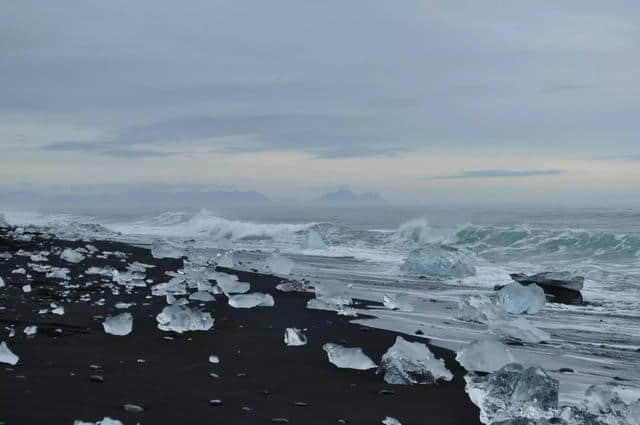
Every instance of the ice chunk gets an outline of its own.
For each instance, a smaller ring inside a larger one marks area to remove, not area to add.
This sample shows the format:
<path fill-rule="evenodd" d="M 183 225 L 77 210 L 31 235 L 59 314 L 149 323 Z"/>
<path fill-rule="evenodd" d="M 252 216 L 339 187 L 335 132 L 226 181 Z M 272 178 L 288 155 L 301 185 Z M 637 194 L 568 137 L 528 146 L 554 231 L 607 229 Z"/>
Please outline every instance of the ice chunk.
<path fill-rule="evenodd" d="M 103 419 L 96 422 L 87 422 L 80 420 L 75 420 L 73 425 L 124 425 L 121 421 L 107 417 L 104 417 Z"/>
<path fill-rule="evenodd" d="M 209 362 L 215 364 L 221 363 L 220 362 L 219 357 L 216 355 L 210 355 L 209 358 Z"/>
<path fill-rule="evenodd" d="M 185 255 L 183 250 L 175 246 L 171 243 L 167 241 L 155 241 L 152 245 L 151 252 L 153 257 L 158 259 L 165 258 L 174 258 L 178 259 L 181 258 Z"/>
<path fill-rule="evenodd" d="M 273 297 L 271 295 L 257 292 L 253 293 L 234 295 L 229 298 L 228 303 L 231 306 L 235 308 L 243 308 L 266 307 L 273 307 L 275 304 Z"/>
<path fill-rule="evenodd" d="M 17 364 L 20 358 L 12 352 L 3 340 L 0 344 L 0 363 L 8 364 L 12 366 Z"/>
<path fill-rule="evenodd" d="M 2 278 L 1 276 L 0 278 L 0 287 L 4 287 L 5 285 L 5 283 L 3 279 Z"/>
<path fill-rule="evenodd" d="M 506 365 L 497 371 L 489 375 L 481 376 L 471 374 L 466 376 L 466 390 L 472 402 L 480 408 L 480 418 L 483 423 L 487 424 L 519 418 L 540 419 L 548 419 L 555 416 L 558 405 L 558 395 L 559 383 L 542 369 L 538 367 L 532 367 L 524 368 L 521 364 L 513 363 Z"/>
<path fill-rule="evenodd" d="M 61 306 L 53 307 L 53 304 L 52 307 L 51 313 L 53 314 L 60 315 L 64 315 L 65 311 L 63 306 Z"/>
<path fill-rule="evenodd" d="M 167 294 L 169 295 L 166 295 L 166 301 L 168 305 L 185 305 L 189 304 L 189 301 L 185 298 L 177 298 L 171 294 Z"/>
<path fill-rule="evenodd" d="M 296 328 L 286 328 L 284 336 L 284 341 L 287 346 L 301 346 L 306 345 L 307 341 L 306 337 L 300 329 Z"/>
<path fill-rule="evenodd" d="M 488 297 L 481 295 L 472 295 L 462 299 L 458 305 L 459 312 L 457 318 L 464 321 L 488 324 L 491 319 L 496 319 L 505 316 L 504 311 L 499 307 Z"/>
<path fill-rule="evenodd" d="M 151 287 L 152 295 L 156 296 L 175 295 L 185 295 L 187 292 L 183 279 L 177 278 L 172 278 L 169 282 L 161 283 L 155 285 Z"/>
<path fill-rule="evenodd" d="M 223 253 L 224 254 L 218 253 L 216 256 L 216 262 L 218 266 L 223 267 L 229 268 L 233 268 L 235 264 L 234 257 L 234 252 L 232 251 L 227 251 Z"/>
<path fill-rule="evenodd" d="M 440 244 L 430 244 L 415 250 L 410 253 L 400 268 L 406 272 L 419 275 L 426 275 L 427 277 L 444 278 L 462 278 L 475 275 L 476 271 L 475 267 L 469 257 L 463 252 L 455 248 Z"/>
<path fill-rule="evenodd" d="M 215 300 L 215 297 L 210 293 L 206 291 L 199 291 L 192 293 L 189 297 L 190 300 L 206 302 L 210 302 Z"/>
<path fill-rule="evenodd" d="M 328 356 L 329 362 L 340 368 L 345 368 L 361 370 L 366 370 L 378 367 L 362 350 L 361 348 L 352 348 L 344 347 L 338 344 L 332 343 L 327 343 L 322 346 Z"/>
<path fill-rule="evenodd" d="M 115 308 L 118 309 L 127 309 L 134 305 L 136 303 L 131 303 L 119 302 L 115 304 Z"/>
<path fill-rule="evenodd" d="M 303 244 L 303 249 L 318 250 L 326 249 L 327 245 L 326 244 L 318 232 L 312 229 L 307 235 Z"/>
<path fill-rule="evenodd" d="M 182 305 L 169 305 L 164 308 L 162 312 L 157 315 L 156 319 L 158 323 L 158 328 L 164 331 L 173 331 L 178 333 L 182 333 L 186 331 L 205 331 L 213 328 L 214 320 L 209 312 L 203 312 L 197 309 Z"/>
<path fill-rule="evenodd" d="M 46 277 L 49 278 L 53 279 L 70 280 L 69 276 L 70 270 L 66 268 L 64 268 L 52 267 L 50 271 L 46 273 Z"/>
<path fill-rule="evenodd" d="M 538 312 L 544 307 L 545 301 L 544 291 L 539 286 L 532 284 L 526 286 L 514 281 L 501 289 L 498 293 L 498 302 L 505 311 L 514 314 L 534 314 Z"/>
<path fill-rule="evenodd" d="M 621 397 L 620 393 L 623 388 L 614 384 L 597 384 L 589 387 L 585 393 L 584 409 L 589 413 L 598 416 L 604 423 L 611 424 L 640 424 L 640 399 L 628 405 Z"/>
<path fill-rule="evenodd" d="M 307 308 L 314 309 L 341 312 L 347 312 L 346 307 L 351 305 L 353 302 L 352 298 L 347 294 L 342 284 L 333 282 L 326 282 L 322 285 L 316 286 L 315 290 L 316 298 L 308 301 Z"/>
<path fill-rule="evenodd" d="M 289 275 L 294 267 L 294 262 L 286 257 L 283 256 L 276 252 L 274 252 L 271 256 L 267 258 L 266 263 L 267 266 L 271 272 L 277 275 Z"/>
<path fill-rule="evenodd" d="M 412 312 L 414 308 L 410 300 L 410 297 L 405 295 L 399 294 L 384 294 L 383 301 L 384 307 L 391 310 L 395 310 L 407 312 Z"/>
<path fill-rule="evenodd" d="M 32 292 L 32 288 L 30 284 L 29 284 L 21 286 L 24 293 L 28 293 Z"/>
<path fill-rule="evenodd" d="M 24 328 L 24 334 L 28 336 L 31 336 L 36 334 L 37 332 L 37 326 L 28 326 Z"/>
<path fill-rule="evenodd" d="M 82 253 L 70 248 L 65 248 L 60 254 L 60 258 L 65 261 L 72 263 L 79 263 L 85 259 L 85 257 Z"/>
<path fill-rule="evenodd" d="M 218 287 L 220 287 L 225 294 L 234 294 L 245 293 L 250 290 L 250 284 L 246 282 L 239 282 L 237 276 L 224 273 L 219 273 L 214 276 Z"/>
<path fill-rule="evenodd" d="M 535 344 L 547 341 L 551 338 L 549 334 L 537 328 L 528 321 L 521 317 L 513 319 L 493 319 L 489 321 L 489 332 L 497 336 L 506 339 Z"/>
<path fill-rule="evenodd" d="M 493 372 L 499 369 L 505 365 L 516 361 L 512 353 L 505 345 L 498 341 L 493 339 L 484 339 L 471 342 L 462 348 L 457 354 L 456 359 L 467 371 L 488 372 Z"/>
<path fill-rule="evenodd" d="M 379 372 L 384 373 L 384 380 L 390 384 L 432 384 L 439 380 L 449 381 L 453 379 L 452 373 L 446 368 L 443 359 L 437 359 L 426 345 L 418 342 L 409 342 L 398 335 L 394 343 L 383 356 L 381 362 Z"/>
<path fill-rule="evenodd" d="M 12 274 L 22 274 L 22 275 L 26 274 L 26 270 L 23 268 L 17 268 L 11 271 Z"/>
<path fill-rule="evenodd" d="M 396 418 L 390 417 L 386 417 L 382 422 L 383 425 L 402 425 L 400 421 L 399 422 Z"/>
<path fill-rule="evenodd" d="M 105 333 L 118 336 L 124 336 L 130 334 L 132 330 L 133 317 L 130 313 L 127 312 L 117 315 L 109 317 L 104 321 L 103 326 Z"/>

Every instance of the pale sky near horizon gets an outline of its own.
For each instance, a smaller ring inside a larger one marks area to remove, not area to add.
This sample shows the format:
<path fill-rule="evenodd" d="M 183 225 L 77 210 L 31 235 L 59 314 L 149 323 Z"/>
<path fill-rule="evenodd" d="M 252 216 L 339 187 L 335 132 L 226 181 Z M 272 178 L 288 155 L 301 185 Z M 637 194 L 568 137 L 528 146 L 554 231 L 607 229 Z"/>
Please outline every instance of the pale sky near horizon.
<path fill-rule="evenodd" d="M 304 198 L 310 190 L 347 184 L 357 191 L 376 191 L 392 202 L 432 201 L 535 202 L 600 205 L 640 204 L 640 3 L 636 1 L 402 1 L 218 0 L 175 2 L 160 0 L 60 1 L 0 0 L 0 186 L 151 183 L 160 184 L 215 184 L 262 192 L 274 198 Z"/>

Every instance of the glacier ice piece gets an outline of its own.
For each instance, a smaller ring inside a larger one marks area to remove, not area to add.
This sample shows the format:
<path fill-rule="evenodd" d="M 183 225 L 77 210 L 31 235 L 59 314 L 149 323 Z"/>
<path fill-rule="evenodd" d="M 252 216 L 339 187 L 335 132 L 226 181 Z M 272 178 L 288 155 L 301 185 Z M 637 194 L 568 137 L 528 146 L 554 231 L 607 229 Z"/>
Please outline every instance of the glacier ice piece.
<path fill-rule="evenodd" d="M 450 381 L 453 379 L 452 373 L 446 368 L 443 359 L 437 359 L 426 345 L 418 342 L 410 342 L 398 335 L 394 343 L 382 357 L 379 372 L 384 373 L 384 379 L 387 383 L 404 385 L 411 384 L 432 384 L 439 380 Z"/>
<path fill-rule="evenodd" d="M 517 363 L 510 363 L 491 374 L 484 376 L 470 374 L 465 377 L 466 383 L 466 390 L 472 402 L 480 408 L 480 420 L 486 424 L 523 418 L 535 420 L 544 420 L 552 418 L 557 414 L 559 382 L 548 374 L 544 369 L 537 367 L 524 367 Z"/>
<path fill-rule="evenodd" d="M 167 241 L 155 241 L 152 245 L 151 252 L 153 257 L 158 259 L 165 258 L 174 258 L 178 259 L 183 257 L 185 255 L 183 250 L 175 246 L 171 243 Z"/>
<path fill-rule="evenodd" d="M 286 328 L 284 336 L 284 341 L 287 346 L 302 346 L 307 344 L 307 338 L 300 329 L 296 328 Z"/>
<path fill-rule="evenodd" d="M 215 364 L 221 363 L 220 362 L 219 357 L 216 355 L 210 355 L 209 358 L 209 362 Z"/>
<path fill-rule="evenodd" d="M 490 373 L 495 371 L 510 363 L 514 363 L 516 360 L 510 350 L 502 343 L 494 339 L 480 339 L 472 342 L 464 346 L 456 355 L 456 360 L 468 371 L 486 372 Z"/>
<path fill-rule="evenodd" d="M 387 416 L 382 422 L 383 425 L 402 425 L 400 421 L 395 418 Z"/>
<path fill-rule="evenodd" d="M 319 250 L 326 249 L 327 245 L 324 241 L 319 233 L 315 230 L 311 230 L 307 235 L 304 241 L 303 245 L 303 249 L 315 250 Z"/>
<path fill-rule="evenodd" d="M 312 309 L 341 312 L 346 313 L 343 315 L 350 315 L 351 311 L 347 307 L 351 305 L 353 302 L 352 298 L 347 294 L 342 284 L 332 283 L 323 283 L 325 284 L 316 286 L 315 291 L 316 298 L 309 300 L 307 304 L 307 308 Z"/>
<path fill-rule="evenodd" d="M 61 259 L 70 263 L 78 263 L 82 262 L 85 258 L 85 257 L 82 253 L 70 248 L 66 248 L 60 253 L 60 257 Z"/>
<path fill-rule="evenodd" d="M 53 304 L 52 307 L 51 313 L 53 314 L 60 315 L 64 315 L 65 311 L 63 306 L 61 306 L 53 307 Z"/>
<path fill-rule="evenodd" d="M 384 294 L 383 299 L 383 304 L 385 308 L 392 310 L 396 310 L 406 312 L 412 312 L 414 308 L 409 296 L 400 294 Z"/>
<path fill-rule="evenodd" d="M 464 321 L 488 324 L 490 320 L 500 318 L 505 316 L 504 311 L 493 302 L 489 297 L 481 295 L 472 295 L 464 298 L 458 303 L 458 313 L 457 318 Z"/>
<path fill-rule="evenodd" d="M 489 321 L 489 332 L 492 334 L 504 339 L 536 344 L 543 342 L 549 341 L 551 337 L 548 333 L 537 328 L 527 320 L 521 317 L 513 319 L 505 318 L 493 319 Z"/>
<path fill-rule="evenodd" d="M 254 293 L 242 294 L 234 295 L 229 298 L 228 303 L 231 307 L 238 308 L 270 307 L 273 307 L 275 304 L 273 297 L 269 294 L 256 292 Z"/>
<path fill-rule="evenodd" d="M 185 298 L 177 298 L 171 294 L 167 294 L 169 295 L 166 295 L 166 301 L 168 305 L 185 305 L 189 304 L 189 301 Z"/>
<path fill-rule="evenodd" d="M 353 347 L 345 347 L 341 345 L 333 343 L 327 343 L 322 346 L 328 356 L 329 362 L 340 368 L 344 368 L 360 370 L 366 370 L 378 367 L 363 351 L 361 348 Z"/>
<path fill-rule="evenodd" d="M 96 422 L 87 422 L 80 420 L 75 420 L 73 425 L 122 425 L 124 424 L 120 421 L 109 417 L 104 417 L 103 419 Z"/>
<path fill-rule="evenodd" d="M 266 264 L 271 272 L 277 275 L 289 275 L 295 265 L 293 261 L 277 252 L 274 252 L 271 256 L 266 259 Z"/>
<path fill-rule="evenodd" d="M 124 336 L 130 334 L 132 330 L 133 318 L 132 314 L 128 312 L 125 312 L 120 314 L 106 318 L 104 322 L 103 321 L 103 326 L 105 333 L 118 336 Z"/>
<path fill-rule="evenodd" d="M 540 311 L 544 307 L 545 301 L 544 291 L 539 286 L 532 284 L 526 286 L 514 281 L 500 289 L 498 292 L 498 303 L 503 309 L 509 313 L 516 314 L 534 314 Z"/>
<path fill-rule="evenodd" d="M 169 282 L 161 283 L 155 285 L 151 287 L 152 295 L 156 296 L 173 295 L 186 295 L 187 291 L 183 279 L 177 278 L 172 278 Z"/>
<path fill-rule="evenodd" d="M 3 340 L 0 344 L 0 363 L 8 364 L 13 366 L 17 364 L 19 360 L 19 356 L 15 355 Z"/>
<path fill-rule="evenodd" d="M 114 307 L 117 309 L 127 309 L 136 304 L 134 303 L 133 303 L 117 302 Z"/>
<path fill-rule="evenodd" d="M 182 333 L 188 331 L 205 331 L 213 328 L 214 320 L 209 312 L 203 312 L 198 309 L 183 305 L 170 305 L 165 307 L 156 317 L 159 329 L 165 331 L 173 331 L 178 333 Z"/>
<path fill-rule="evenodd" d="M 234 257 L 234 252 L 232 251 L 227 251 L 223 253 L 218 253 L 216 256 L 216 262 L 218 266 L 223 267 L 229 268 L 233 268 L 235 264 Z"/>
<path fill-rule="evenodd" d="M 26 274 L 26 270 L 24 268 L 20 267 L 20 268 L 13 269 L 11 273 L 14 274 L 22 274 L 22 275 Z"/>
<path fill-rule="evenodd" d="M 0 278 L 0 287 L 4 287 L 5 285 L 5 283 L 3 279 L 2 278 L 1 276 Z"/>
<path fill-rule="evenodd" d="M 401 267 L 403 271 L 414 274 L 443 279 L 452 278 L 462 278 L 475 275 L 476 271 L 475 267 L 469 256 L 459 249 L 440 244 L 429 244 L 410 252 Z"/>
<path fill-rule="evenodd" d="M 189 300 L 199 301 L 204 302 L 208 302 L 215 301 L 215 297 L 210 293 L 206 291 L 197 291 L 189 295 Z"/>
<path fill-rule="evenodd" d="M 250 289 L 250 284 L 246 282 L 239 281 L 237 276 L 224 273 L 217 273 L 214 278 L 219 288 L 223 290 L 221 291 L 226 294 L 240 294 L 248 292 Z"/>
<path fill-rule="evenodd" d="M 30 336 L 35 335 L 37 332 L 37 326 L 33 325 L 34 326 L 26 326 L 23 331 L 25 335 Z"/>
<path fill-rule="evenodd" d="M 22 289 L 24 293 L 28 293 L 32 292 L 32 288 L 30 284 L 26 284 L 28 285 L 23 285 Z"/>

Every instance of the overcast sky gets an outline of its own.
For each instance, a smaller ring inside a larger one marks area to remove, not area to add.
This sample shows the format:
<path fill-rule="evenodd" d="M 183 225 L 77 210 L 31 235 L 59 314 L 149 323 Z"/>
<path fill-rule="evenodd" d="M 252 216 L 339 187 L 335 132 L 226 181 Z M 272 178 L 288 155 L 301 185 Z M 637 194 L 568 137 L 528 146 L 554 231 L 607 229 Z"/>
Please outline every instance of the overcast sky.
<path fill-rule="evenodd" d="M 604 204 L 637 202 L 640 198 L 640 11 L 639 1 L 474 1 L 214 0 L 181 2 L 158 0 L 58 0 L 54 1 L 0 0 L 0 183 L 4 185 L 153 183 L 158 184 L 213 184 L 260 191 L 274 198 L 306 198 L 310 190 L 347 184 L 358 191 L 377 191 L 393 202 L 522 201 Z"/>

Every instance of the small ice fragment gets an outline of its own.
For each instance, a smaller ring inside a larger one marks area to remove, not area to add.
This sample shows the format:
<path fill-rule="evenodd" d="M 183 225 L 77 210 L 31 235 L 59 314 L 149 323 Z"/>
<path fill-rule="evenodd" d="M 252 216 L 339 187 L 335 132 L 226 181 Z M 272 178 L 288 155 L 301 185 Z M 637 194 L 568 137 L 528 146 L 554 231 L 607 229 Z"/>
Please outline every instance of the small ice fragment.
<path fill-rule="evenodd" d="M 551 338 L 549 334 L 539 329 L 522 317 L 519 317 L 511 320 L 507 319 L 494 319 L 489 321 L 489 332 L 499 337 L 509 340 L 513 340 L 522 342 L 535 344 L 548 341 Z"/>
<path fill-rule="evenodd" d="M 386 417 L 382 422 L 383 425 L 402 425 L 401 422 L 396 419 L 392 417 Z"/>
<path fill-rule="evenodd" d="M 189 304 L 189 301 L 185 298 L 177 298 L 170 294 L 166 295 L 166 301 L 168 305 L 185 305 Z"/>
<path fill-rule="evenodd" d="M 362 350 L 361 348 L 349 348 L 333 343 L 327 343 L 322 346 L 328 356 L 329 362 L 340 368 L 346 368 L 360 370 L 366 370 L 378 367 Z"/>
<path fill-rule="evenodd" d="M 24 334 L 28 336 L 35 335 L 37 332 L 37 326 L 33 325 L 35 326 L 29 326 L 25 327 L 24 332 Z"/>
<path fill-rule="evenodd" d="M 164 331 L 173 331 L 178 333 L 182 333 L 186 331 L 205 331 L 213 328 L 214 320 L 209 312 L 203 312 L 197 309 L 182 305 L 170 305 L 165 307 L 156 317 L 158 324 L 158 328 Z"/>
<path fill-rule="evenodd" d="M 32 288 L 30 284 L 27 284 L 22 287 L 23 292 L 26 293 L 30 293 L 32 290 Z"/>
<path fill-rule="evenodd" d="M 64 315 L 65 311 L 63 306 L 58 306 L 60 307 L 53 308 L 51 311 L 52 314 L 60 315 Z"/>
<path fill-rule="evenodd" d="M 273 297 L 271 295 L 257 292 L 253 293 L 234 295 L 229 298 L 228 303 L 231 306 L 235 308 L 243 308 L 266 307 L 273 307 L 275 304 Z"/>
<path fill-rule="evenodd" d="M 0 363 L 8 364 L 13 366 L 18 363 L 19 357 L 12 352 L 3 340 L 0 344 Z"/>
<path fill-rule="evenodd" d="M 104 419 L 97 421 L 99 422 L 85 422 L 81 420 L 76 420 L 74 421 L 74 425 L 124 425 L 121 421 L 107 417 L 102 418 Z"/>
<path fill-rule="evenodd" d="M 198 301 L 207 302 L 215 301 L 215 297 L 210 293 L 206 291 L 199 291 L 192 293 L 189 297 L 190 300 Z"/>
<path fill-rule="evenodd" d="M 184 255 L 184 251 L 174 246 L 170 242 L 157 241 L 153 243 L 151 251 L 153 257 L 158 259 L 163 258 L 182 258 Z"/>
<path fill-rule="evenodd" d="M 426 345 L 418 342 L 408 342 L 403 337 L 398 336 L 395 341 L 394 345 L 389 348 L 382 358 L 379 371 L 384 373 L 384 380 L 390 384 L 432 384 L 439 380 L 450 381 L 453 379 L 452 373 L 446 368 L 443 359 L 437 359 Z"/>
<path fill-rule="evenodd" d="M 127 412 L 132 413 L 142 413 L 144 412 L 144 408 L 141 406 L 134 404 L 133 404 L 128 403 L 123 405 L 123 409 Z"/>
<path fill-rule="evenodd" d="M 26 270 L 23 268 L 16 268 L 10 273 L 15 274 L 26 274 Z"/>
<path fill-rule="evenodd" d="M 301 346 L 306 345 L 307 339 L 300 329 L 296 328 L 286 328 L 284 336 L 284 341 L 287 346 Z"/>
<path fill-rule="evenodd" d="M 105 333 L 118 336 L 124 336 L 130 334 L 132 330 L 133 316 L 128 312 L 117 315 L 109 317 L 103 322 L 103 326 Z"/>
<path fill-rule="evenodd" d="M 384 294 L 383 301 L 384 307 L 391 310 L 395 310 L 407 312 L 412 312 L 414 308 L 412 304 L 409 300 L 407 296 L 403 296 L 399 294 Z"/>
<path fill-rule="evenodd" d="M 544 307 L 545 301 L 544 291 L 537 284 L 523 285 L 515 281 L 501 288 L 498 294 L 498 302 L 506 312 L 514 314 L 534 314 L 538 312 Z"/>
<path fill-rule="evenodd" d="M 314 250 L 319 250 L 326 249 L 327 245 L 322 238 L 318 232 L 312 229 L 307 235 L 303 244 L 303 249 Z"/>
<path fill-rule="evenodd" d="M 4 287 L 5 285 L 5 283 L 3 279 L 2 278 L 1 276 L 0 278 L 0 287 Z"/>
<path fill-rule="evenodd" d="M 61 259 L 71 263 L 78 263 L 84 260 L 85 256 L 76 250 L 74 250 L 70 248 L 66 248 L 61 252 L 60 257 Z"/>
<path fill-rule="evenodd" d="M 515 358 L 509 349 L 502 343 L 493 339 L 475 340 L 463 347 L 457 354 L 456 359 L 467 371 L 488 372 L 494 372 L 507 364 L 515 362 Z"/>
<path fill-rule="evenodd" d="M 295 265 L 293 261 L 288 258 L 283 256 L 276 252 L 274 252 L 271 256 L 267 258 L 266 263 L 268 267 L 271 272 L 277 275 L 289 275 Z"/>
<path fill-rule="evenodd" d="M 216 355 L 210 355 L 209 358 L 209 362 L 215 364 L 221 363 L 220 362 L 219 357 Z"/>
<path fill-rule="evenodd" d="M 115 304 L 115 308 L 118 309 L 127 309 L 131 307 L 135 303 L 131 303 L 119 302 Z"/>
<path fill-rule="evenodd" d="M 157 285 L 152 286 L 152 295 L 156 296 L 173 295 L 185 295 L 187 292 L 186 287 L 181 279 L 177 278 L 172 278 L 169 282 L 156 284 Z"/>
<path fill-rule="evenodd" d="M 14 328 L 10 328 L 9 335 L 10 338 L 13 338 L 15 335 L 15 330 Z"/>

